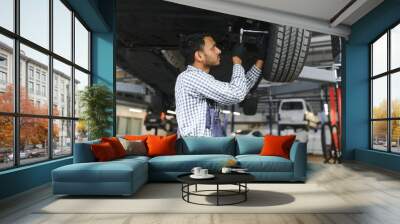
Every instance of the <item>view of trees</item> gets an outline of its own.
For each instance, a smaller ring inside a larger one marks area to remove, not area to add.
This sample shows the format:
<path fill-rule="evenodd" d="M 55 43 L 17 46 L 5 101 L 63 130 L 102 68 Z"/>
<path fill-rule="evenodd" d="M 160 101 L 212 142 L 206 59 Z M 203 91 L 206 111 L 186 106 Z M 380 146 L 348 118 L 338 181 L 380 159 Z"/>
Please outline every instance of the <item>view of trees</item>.
<path fill-rule="evenodd" d="M 48 132 L 48 118 L 42 118 L 22 117 L 20 120 L 20 148 L 23 149 L 28 145 L 36 145 L 41 144 L 43 148 L 47 144 Z M 0 116 L 0 148 L 8 148 L 12 149 L 13 145 L 13 121 L 11 116 Z M 24 113 L 31 114 L 47 114 L 47 106 L 40 105 L 36 105 L 30 100 L 25 88 L 21 87 L 20 92 L 20 104 L 24 109 Z M 2 111 L 12 112 L 14 103 L 13 92 L 13 86 L 9 85 L 5 93 L 0 94 L 0 107 L 3 108 Z M 59 134 L 59 128 L 56 124 L 53 127 L 53 138 L 58 138 Z M 60 113 L 57 110 L 56 114 Z"/>
<path fill-rule="evenodd" d="M 385 121 L 374 121 L 373 124 L 373 134 L 374 140 L 385 139 L 386 139 L 387 135 L 387 122 Z M 373 108 L 373 118 L 386 118 L 388 117 L 387 108 L 387 101 L 385 100 L 386 101 L 381 101 L 381 102 L 378 106 L 374 107 Z M 400 121 L 392 121 L 391 133 L 392 135 L 392 142 L 398 142 L 400 137 Z M 391 117 L 400 117 L 400 100 L 398 99 L 394 99 L 391 103 Z"/>

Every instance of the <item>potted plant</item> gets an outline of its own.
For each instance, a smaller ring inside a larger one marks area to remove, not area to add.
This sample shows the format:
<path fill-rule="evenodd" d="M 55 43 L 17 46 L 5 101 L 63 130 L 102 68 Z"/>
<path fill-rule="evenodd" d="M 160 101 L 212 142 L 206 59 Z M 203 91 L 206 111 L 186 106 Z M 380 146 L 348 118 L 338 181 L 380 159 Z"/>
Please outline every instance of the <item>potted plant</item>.
<path fill-rule="evenodd" d="M 113 97 L 112 93 L 109 88 L 104 85 L 100 84 L 96 84 L 86 87 L 80 94 L 80 100 L 79 105 L 82 110 L 80 125 L 84 123 L 87 127 L 88 131 L 88 136 L 89 140 L 98 139 L 98 138 L 110 136 L 110 134 L 107 130 L 111 127 L 112 123 L 111 119 L 113 112 Z"/>

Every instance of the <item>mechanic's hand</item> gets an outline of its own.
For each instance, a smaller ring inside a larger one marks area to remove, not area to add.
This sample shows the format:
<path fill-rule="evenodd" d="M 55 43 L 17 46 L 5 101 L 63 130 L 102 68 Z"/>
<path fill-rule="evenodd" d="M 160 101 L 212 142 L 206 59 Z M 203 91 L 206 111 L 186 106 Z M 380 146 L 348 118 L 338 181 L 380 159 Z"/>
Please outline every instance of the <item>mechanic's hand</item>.
<path fill-rule="evenodd" d="M 244 45 L 245 44 L 236 44 L 232 49 L 232 57 L 237 57 L 241 59 L 243 59 L 243 57 L 246 51 L 246 49 Z"/>
<path fill-rule="evenodd" d="M 266 35 L 263 35 L 259 37 L 258 36 L 256 44 L 257 48 L 257 53 L 256 58 L 259 60 L 264 60 L 266 59 L 267 49 L 267 39 Z"/>

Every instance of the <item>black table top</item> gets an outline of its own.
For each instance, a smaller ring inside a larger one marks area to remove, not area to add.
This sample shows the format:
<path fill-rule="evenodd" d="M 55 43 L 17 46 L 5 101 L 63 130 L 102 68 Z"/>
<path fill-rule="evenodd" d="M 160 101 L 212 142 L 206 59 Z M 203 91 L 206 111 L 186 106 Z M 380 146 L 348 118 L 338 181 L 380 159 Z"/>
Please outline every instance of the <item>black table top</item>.
<path fill-rule="evenodd" d="M 246 173 L 225 173 L 227 174 L 219 173 L 211 173 L 216 177 L 209 179 L 194 179 L 189 176 L 193 173 L 188 173 L 186 174 L 178 175 L 177 180 L 183 183 L 190 184 L 227 184 L 246 183 L 251 182 L 255 180 L 255 178 L 253 175 Z"/>

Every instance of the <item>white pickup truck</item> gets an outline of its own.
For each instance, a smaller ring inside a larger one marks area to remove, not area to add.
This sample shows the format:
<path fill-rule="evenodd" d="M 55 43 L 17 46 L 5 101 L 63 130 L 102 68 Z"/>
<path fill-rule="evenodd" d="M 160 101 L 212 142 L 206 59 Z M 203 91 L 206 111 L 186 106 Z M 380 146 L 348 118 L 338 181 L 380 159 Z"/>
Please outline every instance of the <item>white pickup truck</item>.
<path fill-rule="evenodd" d="M 279 130 L 283 130 L 289 127 L 296 129 L 303 129 L 308 131 L 310 127 L 316 131 L 320 122 L 320 120 L 317 115 L 314 114 L 312 110 L 310 105 L 303 99 L 285 99 L 280 102 L 278 116 L 278 126 Z"/>

